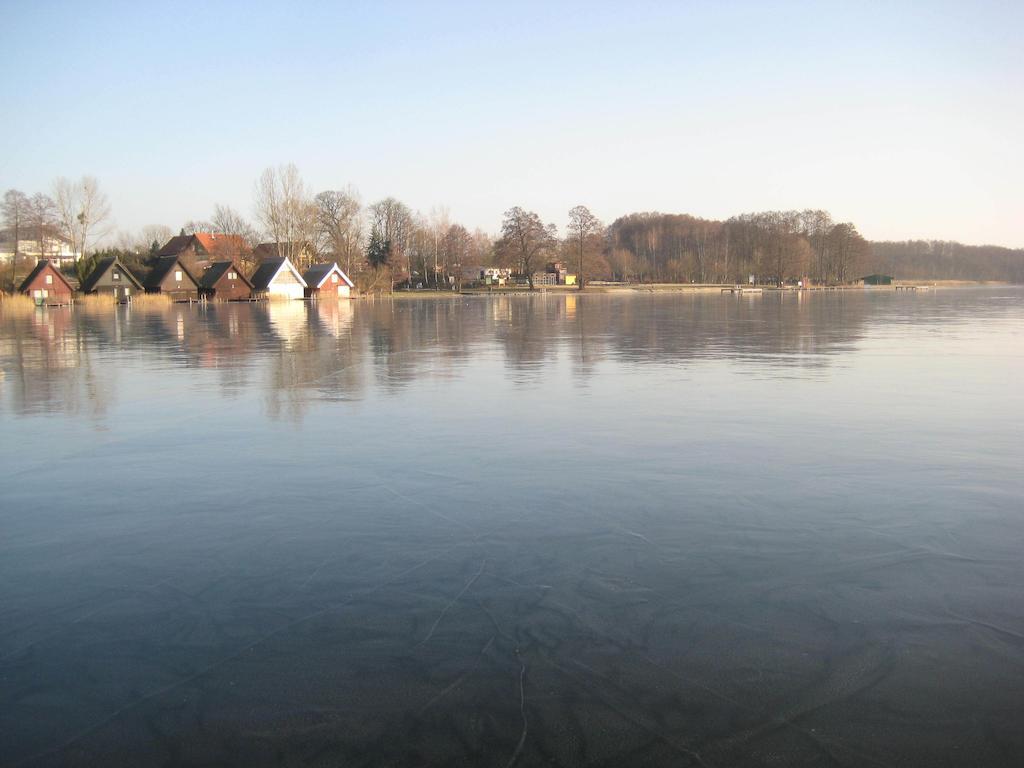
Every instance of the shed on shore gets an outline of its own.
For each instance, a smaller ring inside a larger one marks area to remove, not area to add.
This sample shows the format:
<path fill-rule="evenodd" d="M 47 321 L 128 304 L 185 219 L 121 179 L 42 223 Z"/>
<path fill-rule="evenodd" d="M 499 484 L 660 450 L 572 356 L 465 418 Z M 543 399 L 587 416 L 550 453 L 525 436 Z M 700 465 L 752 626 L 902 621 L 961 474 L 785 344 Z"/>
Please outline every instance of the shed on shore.
<path fill-rule="evenodd" d="M 302 275 L 306 284 L 305 297 L 315 297 L 322 296 L 326 297 L 349 298 L 354 284 L 350 278 L 344 273 L 336 263 L 314 264 Z"/>
<path fill-rule="evenodd" d="M 174 301 L 197 301 L 199 297 L 199 286 L 198 282 L 184 265 L 179 257 L 173 255 L 158 258 L 145 279 L 144 286 L 147 293 L 161 294 L 169 296 Z"/>
<path fill-rule="evenodd" d="M 881 274 L 872 274 L 859 278 L 858 280 L 862 285 L 877 286 L 886 286 L 891 285 L 894 281 L 893 276 Z"/>
<path fill-rule="evenodd" d="M 252 297 L 253 285 L 233 261 L 218 261 L 210 264 L 200 277 L 199 281 L 200 295 L 208 299 L 214 299 L 228 301 L 246 300 Z"/>
<path fill-rule="evenodd" d="M 264 260 L 251 278 L 254 296 L 266 298 L 303 299 L 306 284 L 301 275 L 288 258 L 279 258 Z"/>
<path fill-rule="evenodd" d="M 69 303 L 75 290 L 69 281 L 48 259 L 43 259 L 38 262 L 33 270 L 20 285 L 18 292 L 45 303 Z"/>
<path fill-rule="evenodd" d="M 142 284 L 116 257 L 109 257 L 99 261 L 83 282 L 80 289 L 83 294 L 90 294 L 113 295 L 116 301 L 121 303 L 129 301 L 133 295 L 144 292 Z"/>

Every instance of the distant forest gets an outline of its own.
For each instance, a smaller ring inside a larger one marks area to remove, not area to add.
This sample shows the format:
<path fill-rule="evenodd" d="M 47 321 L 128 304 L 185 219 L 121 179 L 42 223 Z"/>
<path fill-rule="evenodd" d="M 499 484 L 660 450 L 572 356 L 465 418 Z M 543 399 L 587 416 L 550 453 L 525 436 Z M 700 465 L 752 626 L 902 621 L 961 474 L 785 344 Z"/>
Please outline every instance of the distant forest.
<path fill-rule="evenodd" d="M 722 221 L 681 214 L 638 211 L 603 223 L 583 204 L 570 209 L 560 226 L 521 206 L 505 210 L 499 232 L 470 231 L 441 208 L 425 214 L 390 196 L 365 206 L 356 190 L 350 187 L 313 193 L 293 164 L 265 169 L 254 186 L 252 219 L 226 205 L 215 205 L 211 217 L 175 227 L 151 224 L 137 232 L 112 232 L 112 209 L 96 178 L 56 179 L 52 195 L 8 190 L 0 202 L 0 289 L 13 290 L 38 259 L 50 257 L 58 246 L 84 256 L 71 267 L 81 279 L 101 255 L 119 255 L 131 268 L 146 269 L 173 234 L 214 233 L 229 235 L 236 251 L 210 255 L 236 259 L 249 271 L 268 254 L 289 258 L 304 270 L 310 263 L 336 261 L 364 291 L 376 291 L 402 285 L 436 288 L 458 286 L 485 267 L 505 267 L 531 284 L 554 261 L 576 274 L 579 287 L 592 280 L 679 283 L 746 283 L 752 276 L 758 283 L 777 284 L 807 279 L 817 284 L 844 284 L 878 272 L 903 280 L 986 280 L 1024 283 L 1024 250 L 938 241 L 868 242 L 852 222 L 835 221 L 827 210 L 771 211 L 740 214 Z"/>
<path fill-rule="evenodd" d="M 738 282 L 754 275 L 760 281 L 776 282 L 806 277 L 817 283 L 845 283 L 869 274 L 882 273 L 906 280 L 986 280 L 1024 283 L 1024 250 L 992 246 L 972 246 L 942 241 L 872 242 L 864 239 L 853 223 L 834 222 L 826 210 L 776 211 L 738 215 L 725 221 L 705 220 L 686 215 L 653 213 L 636 213 L 616 219 L 605 231 L 604 262 L 593 272 L 618 280 L 652 282 Z"/>
<path fill-rule="evenodd" d="M 976 246 L 966 245 L 953 241 L 932 241 L 917 240 L 903 242 L 881 241 L 871 242 L 871 270 L 910 280 L 985 280 L 1024 283 L 1024 249 L 1014 249 L 988 245 Z"/>

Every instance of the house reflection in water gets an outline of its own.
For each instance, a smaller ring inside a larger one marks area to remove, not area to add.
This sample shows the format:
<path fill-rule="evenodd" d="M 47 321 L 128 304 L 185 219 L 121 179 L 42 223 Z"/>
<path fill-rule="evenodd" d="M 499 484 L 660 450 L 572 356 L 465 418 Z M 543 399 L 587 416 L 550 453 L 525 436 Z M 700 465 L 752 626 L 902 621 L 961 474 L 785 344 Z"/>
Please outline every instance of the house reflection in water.
<path fill-rule="evenodd" d="M 636 365 L 679 363 L 709 358 L 755 365 L 769 371 L 795 366 L 810 370 L 828 367 L 836 354 L 851 350 L 860 338 L 867 313 L 889 311 L 861 296 L 783 296 L 746 300 L 697 295 L 626 297 L 589 294 L 539 297 L 511 296 L 337 302 L 273 301 L 256 304 L 219 302 L 168 307 L 45 308 L 26 313 L 0 312 L 0 364 L 4 373 L 0 406 L 16 413 L 59 412 L 103 417 L 117 400 L 118 387 L 170 386 L 166 372 L 181 367 L 208 371 L 208 378 L 189 379 L 189 385 L 230 398 L 260 390 L 266 416 L 300 420 L 312 401 L 358 399 L 372 389 L 384 394 L 399 392 L 423 378 L 453 378 L 498 352 L 508 379 L 514 386 L 535 384 L 568 373 L 572 386 L 585 387 L 603 360 Z"/>

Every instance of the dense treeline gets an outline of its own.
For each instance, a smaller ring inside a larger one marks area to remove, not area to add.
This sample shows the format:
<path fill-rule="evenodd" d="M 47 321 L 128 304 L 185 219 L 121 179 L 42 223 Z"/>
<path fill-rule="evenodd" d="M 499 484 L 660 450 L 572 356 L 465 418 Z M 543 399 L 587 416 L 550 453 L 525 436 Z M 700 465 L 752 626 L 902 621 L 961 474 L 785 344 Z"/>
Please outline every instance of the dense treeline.
<path fill-rule="evenodd" d="M 932 241 L 916 240 L 901 242 L 884 241 L 872 243 L 872 271 L 895 275 L 902 279 L 913 280 L 985 280 L 1024 283 L 1024 249 L 1012 249 L 990 245 L 974 246 L 948 241 Z"/>
<path fill-rule="evenodd" d="M 301 269 L 316 261 L 335 260 L 365 291 L 390 290 L 397 286 L 456 289 L 486 266 L 508 267 L 531 286 L 549 262 L 559 261 L 576 274 L 579 287 L 593 279 L 629 282 L 741 283 L 779 284 L 807 280 L 815 284 L 845 284 L 872 272 L 907 280 L 961 279 L 1024 282 L 1024 250 L 934 241 L 868 243 L 851 222 L 836 222 L 826 210 L 772 211 L 740 214 L 724 221 L 655 212 L 627 214 L 605 226 L 583 205 L 570 209 L 563 229 L 518 205 L 505 210 L 500 232 L 496 236 L 455 223 L 444 208 L 424 214 L 390 196 L 365 206 L 354 187 L 313 192 L 293 164 L 266 169 L 254 183 L 252 219 L 225 205 L 217 204 L 208 218 L 189 221 L 179 228 L 151 224 L 136 233 L 112 233 L 112 210 L 95 177 L 55 181 L 51 195 L 8 190 L 0 202 L 3 244 L 12 243 L 0 272 L 0 287 L 10 291 L 39 258 L 52 257 L 62 248 L 83 256 L 69 268 L 81 279 L 101 255 L 119 255 L 132 268 L 145 269 L 173 233 L 211 232 L 230 236 L 236 252 L 219 255 L 236 259 L 249 270 L 269 254 L 290 258 Z"/>
<path fill-rule="evenodd" d="M 739 215 L 722 222 L 676 214 L 638 213 L 619 218 L 608 229 L 608 265 L 613 279 L 664 282 L 746 282 L 752 275 L 758 282 L 775 283 L 806 278 L 818 283 L 844 283 L 856 278 L 868 260 L 870 248 L 852 223 L 836 223 L 825 210 L 773 211 Z"/>

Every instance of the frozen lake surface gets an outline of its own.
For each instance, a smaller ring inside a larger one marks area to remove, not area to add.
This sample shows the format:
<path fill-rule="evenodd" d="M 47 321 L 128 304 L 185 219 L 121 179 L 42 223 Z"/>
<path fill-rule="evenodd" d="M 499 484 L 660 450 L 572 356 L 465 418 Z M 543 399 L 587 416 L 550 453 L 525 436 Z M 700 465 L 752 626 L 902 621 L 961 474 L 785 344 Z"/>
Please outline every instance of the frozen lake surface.
<path fill-rule="evenodd" d="M 901 295 L 886 291 L 744 297 L 672 294 L 503 297 L 91 310 L 50 309 L 0 318 L 0 764 L 35 766 L 345 765 L 1004 766 L 1024 764 L 1024 289 L 993 288 Z"/>

